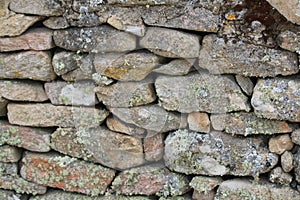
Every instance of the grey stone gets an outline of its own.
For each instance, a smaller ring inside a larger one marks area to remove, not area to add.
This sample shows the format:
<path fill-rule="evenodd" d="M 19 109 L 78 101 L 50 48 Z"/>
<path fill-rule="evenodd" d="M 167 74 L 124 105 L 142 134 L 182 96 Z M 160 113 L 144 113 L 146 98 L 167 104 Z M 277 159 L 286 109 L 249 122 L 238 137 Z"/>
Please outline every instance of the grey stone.
<path fill-rule="evenodd" d="M 299 185 L 300 181 L 300 151 L 299 149 L 294 153 L 293 158 L 293 162 L 295 177 L 295 179 L 298 183 Z"/>
<path fill-rule="evenodd" d="M 92 12 L 87 12 L 84 7 L 83 9 L 80 10 L 80 12 L 75 12 L 72 10 L 67 10 L 67 12 L 64 16 L 68 23 L 71 27 L 96 27 L 106 22 L 107 21 L 102 21 L 101 18 L 96 13 Z"/>
<path fill-rule="evenodd" d="M 85 80 L 92 80 L 93 76 L 93 71 L 94 69 L 92 65 L 82 65 L 81 67 L 67 73 L 62 75 L 62 79 L 68 82 L 80 81 Z"/>
<path fill-rule="evenodd" d="M 114 81 L 113 79 L 106 77 L 108 76 L 101 75 L 98 73 L 93 73 L 92 76 L 93 81 L 99 86 L 107 86 L 113 83 Z"/>
<path fill-rule="evenodd" d="M 248 77 L 247 77 L 240 75 L 236 75 L 235 78 L 238 84 L 242 90 L 246 95 L 251 96 L 253 92 L 254 86 L 254 85 L 250 78 Z"/>
<path fill-rule="evenodd" d="M 1 97 L 0 98 L 0 118 L 2 116 L 6 116 L 7 112 L 7 105 L 9 102 L 9 101 Z"/>
<path fill-rule="evenodd" d="M 300 47 L 299 42 L 300 36 L 298 32 L 290 30 L 283 30 L 277 37 L 277 42 L 281 48 L 294 52 L 300 53 Z"/>
<path fill-rule="evenodd" d="M 291 136 L 293 143 L 300 145 L 300 129 L 297 129 L 293 131 L 291 135 Z"/>
<path fill-rule="evenodd" d="M 189 73 L 192 69 L 193 65 L 195 61 L 194 59 L 177 59 L 173 60 L 167 64 L 163 65 L 158 68 L 153 70 L 153 72 L 156 72 L 161 74 L 172 75 L 174 76 L 179 75 L 185 75 Z"/>
<path fill-rule="evenodd" d="M 293 177 L 288 173 L 284 172 L 281 167 L 277 167 L 275 168 L 270 172 L 269 177 L 270 182 L 279 184 L 289 186 L 289 185 L 292 181 Z"/>
<path fill-rule="evenodd" d="M 195 200 L 214 200 L 214 197 L 216 192 L 213 190 L 206 193 L 202 192 L 199 192 L 195 190 L 194 189 L 192 199 Z"/>
<path fill-rule="evenodd" d="M 44 21 L 43 20 L 43 25 L 50 29 L 64 29 L 69 27 L 70 26 L 67 21 L 64 17 L 49 17 L 49 18 Z"/>
<path fill-rule="evenodd" d="M 19 194 L 13 191 L 5 190 L 0 189 L 0 198 L 4 200 L 15 200 L 13 199 L 22 200 L 28 200 L 29 197 L 25 194 L 26 195 L 22 194 Z"/>
<path fill-rule="evenodd" d="M 288 173 L 289 172 L 293 169 L 293 154 L 289 151 L 285 151 L 281 156 L 281 164 L 283 171 Z"/>
<path fill-rule="evenodd" d="M 176 4 L 180 2 L 179 0 L 154 0 L 156 1 L 150 0 L 125 0 L 127 1 L 119 0 L 108 0 L 107 3 L 109 4 L 113 4 L 130 5 L 166 5 L 164 4 L 169 5 Z"/>
<path fill-rule="evenodd" d="M 2 145 L 4 146 L 0 146 L 0 162 L 18 162 L 20 159 L 22 155 L 22 150 L 16 147 L 11 146 L 7 145 Z"/>
<path fill-rule="evenodd" d="M 261 137 L 236 138 L 221 132 L 211 132 L 208 134 L 202 134 L 185 130 L 179 130 L 172 133 L 165 139 L 165 153 L 164 158 L 166 166 L 171 170 L 174 171 L 187 174 L 195 174 L 213 176 L 233 175 L 238 176 L 251 176 L 258 177 L 259 174 L 270 171 L 278 162 L 278 156 L 268 151 L 267 145 Z"/>
<path fill-rule="evenodd" d="M 204 193 L 206 194 L 211 191 L 218 186 L 223 182 L 222 178 L 218 177 L 214 177 L 198 176 L 194 176 L 191 181 L 189 185 L 196 191 L 200 193 Z"/>
<path fill-rule="evenodd" d="M 151 135 L 147 137 L 145 137 L 143 142 L 145 155 L 145 159 L 148 161 L 152 162 L 156 162 L 162 159 L 163 158 L 164 150 L 164 136 L 162 133 L 158 133 L 158 134 Z"/>
<path fill-rule="evenodd" d="M 217 76 L 202 72 L 198 74 L 194 73 L 186 76 L 178 76 L 174 77 L 164 76 L 159 76 L 155 82 L 155 88 L 161 104 L 165 109 L 187 113 L 200 111 L 202 112 L 219 113 L 243 110 L 249 111 L 250 109 L 247 101 L 247 97 L 243 94 L 238 86 L 230 77 L 222 76 Z"/>

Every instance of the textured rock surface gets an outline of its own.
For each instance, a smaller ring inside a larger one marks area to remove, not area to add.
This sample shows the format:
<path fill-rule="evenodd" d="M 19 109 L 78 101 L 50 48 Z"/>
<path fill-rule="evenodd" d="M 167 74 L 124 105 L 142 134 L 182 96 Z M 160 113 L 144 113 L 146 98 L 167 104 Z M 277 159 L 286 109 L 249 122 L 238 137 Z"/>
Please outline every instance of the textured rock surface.
<path fill-rule="evenodd" d="M 145 137 L 144 140 L 143 144 L 144 146 L 145 159 L 148 161 L 152 162 L 161 160 L 163 158 L 164 150 L 164 138 L 163 134 L 159 133 L 152 136 L 151 134 L 149 137 Z"/>
<path fill-rule="evenodd" d="M 193 65 L 195 61 L 194 59 L 176 59 L 171 61 L 167 64 L 163 65 L 158 68 L 153 70 L 155 72 L 168 75 L 175 75 L 173 76 L 180 75 L 185 75 L 189 73 L 192 69 Z"/>
<path fill-rule="evenodd" d="M 297 129 L 293 131 L 291 135 L 292 141 L 294 143 L 300 145 L 300 129 Z"/>
<path fill-rule="evenodd" d="M 293 154 L 289 151 L 285 151 L 281 156 L 281 165 L 284 172 L 290 172 L 293 168 Z"/>
<path fill-rule="evenodd" d="M 68 82 L 80 81 L 85 80 L 91 80 L 93 77 L 93 69 L 92 65 L 87 65 L 83 66 L 67 73 L 62 75 L 62 79 Z"/>
<path fill-rule="evenodd" d="M 285 135 L 281 135 L 271 138 L 270 137 L 269 144 L 269 149 L 272 153 L 276 153 L 276 154 L 280 155 L 286 151 L 286 150 L 290 150 L 292 149 L 294 145 L 289 135 L 287 134 L 283 134 Z"/>
<path fill-rule="evenodd" d="M 269 177 L 270 182 L 279 184 L 289 186 L 289 185 L 292 181 L 293 177 L 289 174 L 284 172 L 281 167 L 277 167 L 275 168 L 270 172 Z"/>
<path fill-rule="evenodd" d="M 249 96 L 252 95 L 253 91 L 254 85 L 250 78 L 248 77 L 247 77 L 240 75 L 236 75 L 235 77 L 238 84 L 241 88 L 243 92 Z"/>
<path fill-rule="evenodd" d="M 277 40 L 278 43 L 281 48 L 285 49 L 290 51 L 299 53 L 300 51 L 300 46 L 298 41 L 299 35 L 298 31 L 297 33 L 293 31 L 289 30 L 285 30 L 278 35 Z"/>
<path fill-rule="evenodd" d="M 299 184 L 300 182 L 300 150 L 298 149 L 293 156 L 293 160 L 295 161 L 293 163 L 294 167 L 295 179 Z"/>
<path fill-rule="evenodd" d="M 0 118 L 2 116 L 6 116 L 7 112 L 7 105 L 9 102 L 9 101 L 1 97 L 0 98 Z"/>
<path fill-rule="evenodd" d="M 206 194 L 211 191 L 223 182 L 222 178 L 218 177 L 211 177 L 199 176 L 195 176 L 191 181 L 189 185 L 195 190 L 193 191 L 197 191 L 198 193 L 202 193 Z"/>
<path fill-rule="evenodd" d="M 16 147 L 11 146 L 7 145 L 2 145 L 4 146 L 0 146 L 0 162 L 18 162 L 20 159 L 22 155 L 22 150 Z"/>
<path fill-rule="evenodd" d="M 43 20 L 43 24 L 47 27 L 51 29 L 61 29 L 68 28 L 69 26 L 68 22 L 67 21 L 64 17 L 50 17 L 44 21 Z"/>
<path fill-rule="evenodd" d="M 188 120 L 189 129 L 193 131 L 199 132 L 206 133 L 210 132 L 210 124 L 209 115 L 208 117 L 207 113 L 193 112 L 194 113 L 189 113 L 188 116 L 187 120 Z"/>
<path fill-rule="evenodd" d="M 278 160 L 277 156 L 268 151 L 267 144 L 264 143 L 263 138 L 236 138 L 220 132 L 212 132 L 208 134 L 202 134 L 185 130 L 179 130 L 172 133 L 166 138 L 165 145 L 165 153 L 164 157 L 166 166 L 171 170 L 187 174 L 194 174 L 214 176 L 219 175 L 229 175 L 248 176 L 250 175 L 255 176 L 270 171 L 276 164 Z"/>
<path fill-rule="evenodd" d="M 0 197 L 1 199 L 10 200 L 16 199 L 21 200 L 27 200 L 28 198 L 28 196 L 23 194 L 24 195 L 20 194 L 19 194 L 15 192 L 6 190 L 1 190 L 0 188 Z"/>

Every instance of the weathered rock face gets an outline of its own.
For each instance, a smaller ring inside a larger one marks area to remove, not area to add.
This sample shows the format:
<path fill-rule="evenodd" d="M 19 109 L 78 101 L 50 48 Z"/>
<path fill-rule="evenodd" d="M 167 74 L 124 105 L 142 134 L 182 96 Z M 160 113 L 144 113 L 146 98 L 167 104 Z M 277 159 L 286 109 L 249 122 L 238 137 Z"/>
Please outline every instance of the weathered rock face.
<path fill-rule="evenodd" d="M 273 153 L 280 155 L 286 151 L 286 150 L 290 150 L 292 149 L 294 145 L 289 135 L 287 134 L 283 134 L 285 135 L 281 135 L 271 138 L 269 141 L 269 150 Z"/>
<path fill-rule="evenodd" d="M 295 177 L 297 182 L 300 183 L 300 152 L 299 148 L 295 154 L 294 153 L 293 159 L 294 157 L 294 161 L 293 163 L 294 167 Z"/>
<path fill-rule="evenodd" d="M 149 137 L 145 137 L 144 139 L 143 146 L 144 144 L 145 159 L 148 161 L 158 161 L 162 159 L 163 158 L 164 150 L 164 138 L 163 134 L 159 133 L 152 136 L 151 134 Z"/>
<path fill-rule="evenodd" d="M 201 194 L 202 193 L 206 194 L 211 191 L 216 187 L 222 183 L 224 181 L 219 177 L 210 177 L 200 176 L 196 176 L 191 180 L 190 185 L 194 190 Z"/>
<path fill-rule="evenodd" d="M 28 196 L 25 194 L 21 195 L 23 194 L 19 194 L 15 192 L 6 190 L 1 190 L 0 188 L 0 198 L 3 199 L 11 199 L 16 198 L 22 200 L 28 199 Z"/>
<path fill-rule="evenodd" d="M 278 43 L 281 48 L 294 52 L 300 52 L 300 46 L 298 41 L 299 35 L 298 31 L 297 33 L 293 31 L 289 30 L 285 30 L 278 35 L 277 40 Z"/>
<path fill-rule="evenodd" d="M 20 159 L 22 155 L 22 150 L 16 147 L 11 146 L 7 145 L 2 145 L 4 146 L 0 146 L 0 162 L 8 163 L 11 162 L 18 162 Z"/>
<path fill-rule="evenodd" d="M 290 172 L 293 168 L 294 167 L 293 164 L 293 154 L 289 151 L 285 151 L 281 156 L 281 165 L 284 172 Z"/>
<path fill-rule="evenodd" d="M 187 122 L 188 120 L 189 129 L 193 131 L 199 132 L 206 133 L 210 132 L 210 124 L 209 115 L 208 117 L 207 113 L 193 112 L 188 114 Z"/>
<path fill-rule="evenodd" d="M 297 130 L 293 131 L 291 136 L 292 138 L 293 143 L 300 145 L 300 129 L 295 129 Z"/>
<path fill-rule="evenodd" d="M 278 161 L 278 157 L 274 154 L 268 151 L 267 144 L 264 143 L 263 138 L 236 138 L 220 132 L 211 132 L 205 135 L 194 132 L 189 132 L 186 130 L 179 130 L 167 136 L 165 143 L 165 153 L 164 157 L 166 165 L 169 169 L 186 174 L 194 174 L 214 176 L 219 175 L 257 176 L 261 173 L 269 172 Z"/>
<path fill-rule="evenodd" d="M 175 75 L 173 76 L 180 75 L 185 75 L 189 73 L 192 69 L 193 65 L 195 61 L 194 59 L 177 59 L 173 60 L 167 64 L 163 65 L 162 66 L 158 68 L 153 70 L 155 72 L 168 75 Z"/>

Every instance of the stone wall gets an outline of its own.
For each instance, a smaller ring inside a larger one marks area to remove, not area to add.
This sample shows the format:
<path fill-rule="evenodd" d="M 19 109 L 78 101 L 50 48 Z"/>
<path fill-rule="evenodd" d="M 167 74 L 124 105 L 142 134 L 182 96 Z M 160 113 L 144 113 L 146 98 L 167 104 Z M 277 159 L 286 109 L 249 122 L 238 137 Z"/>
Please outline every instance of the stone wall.
<path fill-rule="evenodd" d="M 60 200 L 157 199 L 161 200 L 202 199 L 300 199 L 300 90 L 299 67 L 300 39 L 299 1 L 285 1 L 283 5 L 280 1 L 248 0 L 225 1 L 220 0 L 0 0 L 0 199 Z"/>

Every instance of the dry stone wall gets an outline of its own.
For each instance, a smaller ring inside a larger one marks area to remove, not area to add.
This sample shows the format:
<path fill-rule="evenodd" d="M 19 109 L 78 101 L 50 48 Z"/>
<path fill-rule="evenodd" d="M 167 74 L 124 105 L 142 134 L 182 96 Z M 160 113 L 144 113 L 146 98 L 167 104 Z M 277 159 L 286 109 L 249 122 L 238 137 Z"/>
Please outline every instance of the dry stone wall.
<path fill-rule="evenodd" d="M 161 200 L 258 199 L 300 199 L 300 79 L 299 66 L 300 40 L 299 1 L 247 0 L 182 0 L 0 0 L 0 199 L 11 200 L 82 200 L 136 200 L 157 199 Z"/>

